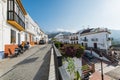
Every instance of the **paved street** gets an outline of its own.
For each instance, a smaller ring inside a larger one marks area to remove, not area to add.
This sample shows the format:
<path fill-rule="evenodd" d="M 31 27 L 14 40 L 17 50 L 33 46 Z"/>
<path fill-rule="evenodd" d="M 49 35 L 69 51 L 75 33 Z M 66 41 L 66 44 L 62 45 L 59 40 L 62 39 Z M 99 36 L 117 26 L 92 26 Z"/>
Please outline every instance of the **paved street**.
<path fill-rule="evenodd" d="M 119 65 L 115 66 L 113 65 L 109 65 L 111 64 L 103 61 L 102 63 L 103 65 L 103 73 L 106 73 L 110 71 L 119 67 Z M 95 63 L 95 70 L 97 71 L 101 71 L 101 63 L 99 59 L 95 58 L 90 61 L 94 63 Z"/>
<path fill-rule="evenodd" d="M 114 66 L 115 65 L 111 65 L 103 61 L 102 65 L 103 63 L 103 73 L 107 75 L 113 79 L 111 80 L 116 80 L 120 79 L 120 75 L 119 77 L 120 73 L 120 65 Z M 101 63 L 99 59 L 95 58 L 90 61 L 94 63 L 95 63 L 95 71 L 97 71 L 101 72 Z"/>
<path fill-rule="evenodd" d="M 39 45 L 34 47 L 27 51 L 23 54 L 22 54 L 16 58 L 6 60 L 0 63 L 1 67 L 0 66 L 0 71 L 4 70 L 3 71 L 3 73 L 1 73 L 1 75 L 0 80 L 48 80 L 49 71 L 50 55 L 50 51 L 49 51 L 51 47 L 51 45 L 49 44 L 47 45 Z M 5 67 L 5 71 L 4 69 Z"/>
<path fill-rule="evenodd" d="M 119 80 L 120 78 L 120 67 L 116 67 L 118 68 L 112 70 L 107 73 L 106 74 L 117 80 Z"/>

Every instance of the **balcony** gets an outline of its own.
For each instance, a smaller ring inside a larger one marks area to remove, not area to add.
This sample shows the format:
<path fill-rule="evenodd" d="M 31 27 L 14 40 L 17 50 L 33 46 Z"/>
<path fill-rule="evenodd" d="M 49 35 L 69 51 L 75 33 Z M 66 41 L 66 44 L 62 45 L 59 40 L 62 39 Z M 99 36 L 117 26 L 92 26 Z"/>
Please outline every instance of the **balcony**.
<path fill-rule="evenodd" d="M 21 0 L 7 0 L 7 22 L 13 26 L 20 31 L 24 31 L 25 27 L 25 15 L 27 14 L 21 2 Z"/>
<path fill-rule="evenodd" d="M 25 24 L 19 16 L 13 11 L 8 11 L 8 17 L 7 22 L 12 25 L 16 28 L 21 31 L 24 31 L 25 27 Z"/>
<path fill-rule="evenodd" d="M 98 38 L 92 38 L 91 41 L 98 41 Z"/>
<path fill-rule="evenodd" d="M 74 39 L 72 38 L 69 40 L 74 41 Z"/>
<path fill-rule="evenodd" d="M 78 37 L 76 37 L 75 40 L 78 40 Z"/>
<path fill-rule="evenodd" d="M 78 37 L 73 37 L 69 40 L 73 41 L 78 40 Z"/>
<path fill-rule="evenodd" d="M 86 38 L 82 39 L 82 41 L 87 42 L 88 40 L 89 39 Z"/>

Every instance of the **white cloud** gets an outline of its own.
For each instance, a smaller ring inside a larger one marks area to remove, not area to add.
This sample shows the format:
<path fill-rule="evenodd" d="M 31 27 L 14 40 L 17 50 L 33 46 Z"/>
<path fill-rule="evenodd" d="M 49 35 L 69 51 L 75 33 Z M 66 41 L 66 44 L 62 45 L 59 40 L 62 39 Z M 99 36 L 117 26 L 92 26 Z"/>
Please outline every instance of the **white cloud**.
<path fill-rule="evenodd" d="M 62 32 L 72 32 L 73 33 L 77 31 L 78 30 L 72 29 L 66 29 L 62 28 L 58 28 L 55 30 Z"/>
<path fill-rule="evenodd" d="M 120 31 L 120 0 L 101 0 L 101 2 L 100 9 L 95 11 L 97 12 L 96 13 L 94 17 L 96 18 L 96 21 L 93 23 L 97 23 L 99 27 L 99 25 L 106 27 L 110 29 L 117 29 L 115 30 L 119 29 Z"/>

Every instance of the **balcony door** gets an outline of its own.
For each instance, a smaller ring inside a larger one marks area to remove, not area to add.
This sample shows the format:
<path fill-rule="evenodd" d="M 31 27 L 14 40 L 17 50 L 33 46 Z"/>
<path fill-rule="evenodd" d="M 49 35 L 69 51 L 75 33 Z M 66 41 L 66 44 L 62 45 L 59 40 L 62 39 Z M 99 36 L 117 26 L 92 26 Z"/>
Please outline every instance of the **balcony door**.
<path fill-rule="evenodd" d="M 97 43 L 94 43 L 94 48 L 97 49 Z"/>

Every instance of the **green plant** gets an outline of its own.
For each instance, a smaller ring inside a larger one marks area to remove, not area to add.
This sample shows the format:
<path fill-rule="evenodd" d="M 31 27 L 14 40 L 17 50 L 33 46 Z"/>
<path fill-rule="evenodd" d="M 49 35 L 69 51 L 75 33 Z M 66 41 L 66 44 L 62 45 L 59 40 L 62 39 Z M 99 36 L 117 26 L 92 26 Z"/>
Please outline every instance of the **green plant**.
<path fill-rule="evenodd" d="M 73 59 L 68 57 L 67 60 L 68 62 L 67 71 L 70 72 L 70 75 L 75 72 L 75 68 L 74 61 Z"/>
<path fill-rule="evenodd" d="M 78 71 L 76 71 L 75 74 L 75 79 L 73 80 L 81 80 L 81 79 L 80 75 Z"/>
<path fill-rule="evenodd" d="M 56 41 L 56 39 L 54 38 L 50 39 L 53 41 Z"/>
<path fill-rule="evenodd" d="M 70 72 L 70 76 L 73 72 L 74 76 L 74 80 L 81 80 L 81 79 L 80 75 L 78 71 L 75 71 L 74 59 L 73 61 L 73 59 L 68 57 L 67 59 L 68 61 L 67 71 Z"/>
<path fill-rule="evenodd" d="M 83 65 L 82 68 L 83 72 L 84 71 L 89 69 L 89 66 L 87 65 Z"/>
<path fill-rule="evenodd" d="M 57 48 L 60 48 L 62 43 L 57 41 L 54 42 L 54 43 Z"/>

